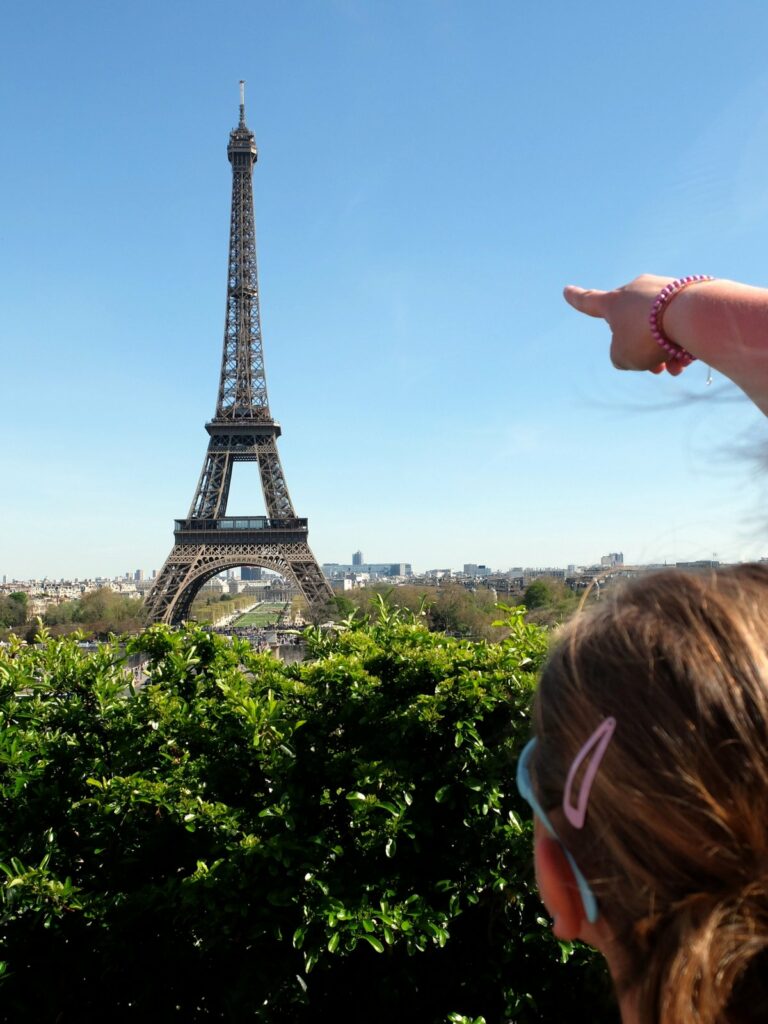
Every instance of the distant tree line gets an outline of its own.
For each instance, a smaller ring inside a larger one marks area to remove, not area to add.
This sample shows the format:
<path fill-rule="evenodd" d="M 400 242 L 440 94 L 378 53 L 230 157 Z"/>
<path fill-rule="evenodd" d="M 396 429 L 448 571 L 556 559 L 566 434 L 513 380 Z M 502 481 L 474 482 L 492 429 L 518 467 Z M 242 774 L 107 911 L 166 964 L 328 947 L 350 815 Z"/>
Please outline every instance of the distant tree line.
<path fill-rule="evenodd" d="M 9 628 L 23 626 L 27 619 L 28 598 L 26 593 L 21 592 L 17 592 L 6 596 L 0 596 L 0 627 L 5 628 Z"/>
<path fill-rule="evenodd" d="M 382 595 L 394 607 L 402 608 L 421 616 L 430 631 L 447 633 L 454 636 L 497 641 L 504 635 L 494 623 L 499 619 L 499 602 L 493 591 L 484 587 L 470 589 L 455 583 L 428 588 L 409 585 L 394 587 L 379 582 L 372 586 L 349 591 L 334 597 L 328 616 L 337 618 L 353 615 L 375 622 Z M 577 608 L 580 597 L 562 581 L 549 577 L 542 577 L 531 582 L 521 594 L 504 598 L 504 605 L 523 605 L 527 610 L 527 621 L 537 625 L 554 626 L 566 621 Z"/>
<path fill-rule="evenodd" d="M 540 625 L 556 625 L 567 620 L 576 610 L 583 595 L 572 590 L 561 580 L 550 577 L 541 577 L 532 581 L 523 593 L 522 602 L 528 611 L 527 621 Z"/>
<path fill-rule="evenodd" d="M 105 639 L 112 633 L 135 633 L 144 626 L 141 599 L 127 597 L 103 586 L 73 600 L 50 605 L 42 616 L 43 623 L 54 636 L 80 631 L 99 640 Z M 25 601 L 25 617 L 13 624 L 13 631 L 29 641 L 34 640 L 38 630 L 37 618 L 30 619 L 27 609 L 27 595 L 23 594 Z"/>
<path fill-rule="evenodd" d="M 380 597 L 385 596 L 389 605 L 409 611 L 420 617 L 431 632 L 443 632 L 459 637 L 471 637 L 483 639 L 499 639 L 499 630 L 491 624 L 499 617 L 494 596 L 488 589 L 471 591 L 457 584 L 426 588 L 409 585 L 392 587 L 382 583 L 373 586 L 350 591 L 333 598 L 339 616 L 354 614 L 370 621 L 376 621 L 381 605 Z"/>
<path fill-rule="evenodd" d="M 468 589 L 456 583 L 427 588 L 410 585 L 395 587 L 379 583 L 337 595 L 328 606 L 311 614 L 310 619 L 318 621 L 343 618 L 353 614 L 368 621 L 376 621 L 381 596 L 386 595 L 390 604 L 418 615 L 432 632 L 442 632 L 453 636 L 498 641 L 504 634 L 493 623 L 500 617 L 495 593 L 486 588 Z M 135 632 L 144 626 L 141 600 L 127 597 L 104 587 L 85 594 L 80 598 L 49 606 L 42 619 L 54 636 L 80 630 L 100 640 L 114 634 Z M 564 621 L 573 614 L 581 598 L 562 581 L 547 576 L 532 581 L 519 597 L 506 598 L 504 604 L 523 604 L 527 610 L 527 620 L 537 625 L 554 626 Z M 31 642 L 37 631 L 36 620 L 29 618 L 27 593 L 20 592 L 0 597 L 0 637 L 15 632 Z M 254 603 L 253 595 L 206 595 L 192 604 L 192 617 L 202 621 L 212 619 L 215 606 L 216 619 Z"/>

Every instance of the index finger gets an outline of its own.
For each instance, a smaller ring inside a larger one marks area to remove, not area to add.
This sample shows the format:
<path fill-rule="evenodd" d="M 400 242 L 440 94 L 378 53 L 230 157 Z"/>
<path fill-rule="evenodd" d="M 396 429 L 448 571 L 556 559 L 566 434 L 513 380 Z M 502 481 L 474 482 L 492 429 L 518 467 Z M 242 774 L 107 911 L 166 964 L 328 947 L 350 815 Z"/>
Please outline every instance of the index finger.
<path fill-rule="evenodd" d="M 578 311 L 590 316 L 600 318 L 605 318 L 605 298 L 609 293 L 605 291 L 586 289 L 573 285 L 569 285 L 564 288 L 563 295 L 567 302 Z"/>

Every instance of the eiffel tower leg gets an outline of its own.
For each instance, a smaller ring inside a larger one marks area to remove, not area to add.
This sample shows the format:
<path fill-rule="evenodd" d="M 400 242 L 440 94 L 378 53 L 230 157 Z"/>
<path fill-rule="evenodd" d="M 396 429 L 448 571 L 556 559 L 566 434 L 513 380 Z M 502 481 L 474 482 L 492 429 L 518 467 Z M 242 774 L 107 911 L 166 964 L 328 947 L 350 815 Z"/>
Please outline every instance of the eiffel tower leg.
<path fill-rule="evenodd" d="M 271 518 L 293 518 L 295 514 L 284 476 L 274 436 L 259 446 L 258 459 L 262 485 L 267 514 Z"/>
<path fill-rule="evenodd" d="M 215 518 L 223 514 L 226 507 L 230 487 L 232 470 L 232 459 L 229 451 L 213 451 L 209 448 L 207 452 L 196 491 L 188 514 L 188 518 Z"/>
<path fill-rule="evenodd" d="M 186 546 L 175 545 L 159 574 L 155 583 L 145 602 L 145 616 L 149 623 L 162 622 L 169 623 L 181 621 L 176 612 L 179 600 L 188 588 L 197 556 L 197 549 Z"/>
<path fill-rule="evenodd" d="M 291 553 L 289 564 L 290 573 L 295 580 L 298 587 L 310 606 L 322 605 L 333 598 L 333 591 L 319 567 L 309 547 L 305 545 L 305 552 Z"/>

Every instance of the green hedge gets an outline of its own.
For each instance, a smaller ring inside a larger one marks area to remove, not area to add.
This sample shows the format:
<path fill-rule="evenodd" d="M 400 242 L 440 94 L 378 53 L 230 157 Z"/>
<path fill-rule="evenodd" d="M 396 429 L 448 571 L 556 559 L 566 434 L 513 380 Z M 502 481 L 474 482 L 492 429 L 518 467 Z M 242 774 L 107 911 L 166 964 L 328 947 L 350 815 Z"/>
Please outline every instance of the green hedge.
<path fill-rule="evenodd" d="M 546 649 L 546 634 L 511 611 L 509 639 L 499 644 L 456 642 L 383 608 L 379 622 L 330 635 L 308 631 L 313 660 L 293 667 L 198 629 L 151 628 L 129 643 L 129 651 L 147 656 L 148 684 L 133 692 L 117 645 L 86 655 L 71 638 L 0 651 L 0 858 L 2 871 L 0 1020 L 41 1022 L 126 1021 L 396 1022 L 545 1021 L 572 1019 L 575 1005 L 592 1006 L 584 1020 L 613 1020 L 603 969 L 589 952 L 556 943 L 545 926 L 530 870 L 530 824 L 513 786 L 514 757 L 528 730 L 527 711 L 535 676 Z"/>

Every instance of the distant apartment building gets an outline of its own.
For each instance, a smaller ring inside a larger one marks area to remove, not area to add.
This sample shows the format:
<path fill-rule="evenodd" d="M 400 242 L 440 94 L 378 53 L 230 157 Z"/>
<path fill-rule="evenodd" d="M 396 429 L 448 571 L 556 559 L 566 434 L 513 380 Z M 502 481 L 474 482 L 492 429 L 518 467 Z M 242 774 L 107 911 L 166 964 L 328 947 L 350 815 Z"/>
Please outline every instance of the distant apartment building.
<path fill-rule="evenodd" d="M 613 552 L 615 553 L 610 553 L 601 557 L 600 562 L 601 566 L 606 567 L 612 567 L 624 565 L 624 556 L 622 552 Z"/>
<path fill-rule="evenodd" d="M 211 594 L 221 595 L 225 592 L 226 586 L 224 580 L 217 576 L 203 584 L 200 591 Z"/>
<path fill-rule="evenodd" d="M 344 577 L 349 574 L 355 575 L 366 574 L 372 578 L 377 577 L 409 577 L 413 575 L 411 563 L 361 563 L 352 564 L 326 563 L 322 564 L 322 570 L 327 579 L 332 580 Z"/>
<path fill-rule="evenodd" d="M 255 567 L 243 566 L 241 569 L 241 580 L 246 581 L 257 581 L 262 579 L 262 571 L 261 567 Z"/>
<path fill-rule="evenodd" d="M 465 563 L 463 567 L 463 571 L 465 575 L 475 578 L 482 578 L 492 575 L 492 571 L 487 565 L 472 563 Z"/>
<path fill-rule="evenodd" d="M 352 567 L 361 567 L 364 563 L 363 552 L 359 550 L 354 552 L 352 556 Z"/>
<path fill-rule="evenodd" d="M 494 573 L 488 576 L 481 578 L 481 586 L 486 589 L 493 591 L 498 595 L 508 596 L 512 594 L 520 594 L 524 588 L 524 581 L 521 568 L 516 576 L 513 572 L 503 573 Z M 468 580 L 465 585 L 472 585 Z"/>
<path fill-rule="evenodd" d="M 339 577 L 330 579 L 331 586 L 334 593 L 342 593 L 353 590 L 355 586 L 355 580 L 350 577 Z"/>
<path fill-rule="evenodd" d="M 547 567 L 542 568 L 525 568 L 523 571 L 523 579 L 526 586 L 532 580 L 544 577 L 560 580 L 564 580 L 566 575 L 565 570 L 561 568 Z"/>

